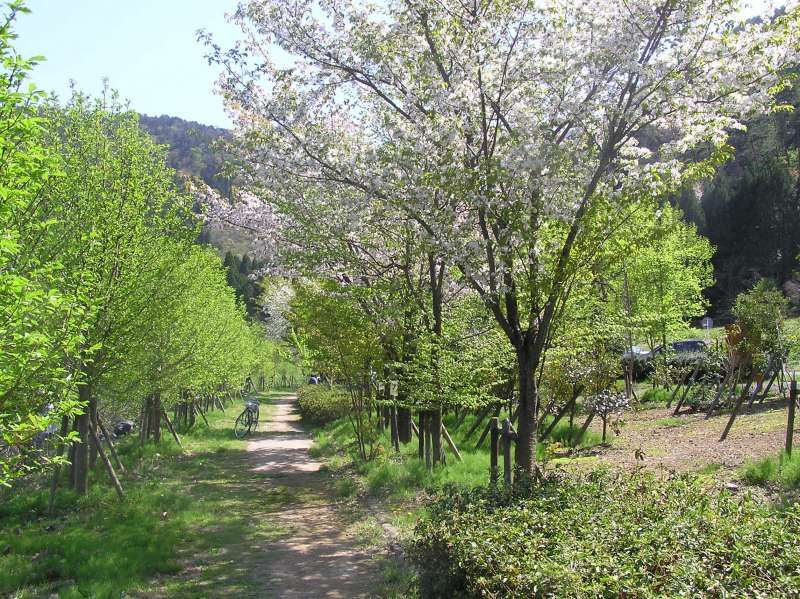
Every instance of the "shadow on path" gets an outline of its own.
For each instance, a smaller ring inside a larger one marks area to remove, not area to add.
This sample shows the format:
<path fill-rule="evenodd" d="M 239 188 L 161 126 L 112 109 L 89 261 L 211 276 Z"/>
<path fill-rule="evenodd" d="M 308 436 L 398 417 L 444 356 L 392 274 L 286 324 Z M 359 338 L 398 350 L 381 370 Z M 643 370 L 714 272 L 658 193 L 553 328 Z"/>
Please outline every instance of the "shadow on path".
<path fill-rule="evenodd" d="M 346 527 L 327 494 L 327 485 L 323 474 L 319 472 L 321 464 L 310 457 L 308 451 L 312 444 L 312 438 L 301 428 L 293 394 L 274 399 L 270 417 L 260 437 L 248 443 L 248 455 L 253 471 L 263 475 L 267 487 L 271 482 L 287 487 L 302 495 L 302 500 L 285 506 L 270 515 L 280 527 L 289 530 L 289 534 L 280 540 L 264 545 L 265 564 L 263 593 L 265 597 L 295 598 L 333 597 L 350 598 L 371 596 L 372 583 L 377 577 L 374 564 L 366 550 L 357 546 L 356 539 L 345 531 Z"/>

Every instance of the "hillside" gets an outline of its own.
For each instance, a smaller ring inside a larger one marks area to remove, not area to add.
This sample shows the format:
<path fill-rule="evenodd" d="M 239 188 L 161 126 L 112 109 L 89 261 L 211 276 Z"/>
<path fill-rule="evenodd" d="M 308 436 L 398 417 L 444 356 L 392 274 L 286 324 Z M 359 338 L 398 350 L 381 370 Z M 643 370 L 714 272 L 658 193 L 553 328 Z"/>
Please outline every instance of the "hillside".
<path fill-rule="evenodd" d="M 214 195 L 229 199 L 233 191 L 233 180 L 223 173 L 227 157 L 220 143 L 230 136 L 229 130 L 171 116 L 150 116 L 140 113 L 139 118 L 140 126 L 159 143 L 168 147 L 167 164 L 183 176 L 199 180 L 209 187 L 196 194 L 199 198 Z M 253 233 L 221 221 L 206 224 L 198 241 L 212 245 L 223 255 L 229 252 L 238 256 L 242 256 L 253 251 Z"/>

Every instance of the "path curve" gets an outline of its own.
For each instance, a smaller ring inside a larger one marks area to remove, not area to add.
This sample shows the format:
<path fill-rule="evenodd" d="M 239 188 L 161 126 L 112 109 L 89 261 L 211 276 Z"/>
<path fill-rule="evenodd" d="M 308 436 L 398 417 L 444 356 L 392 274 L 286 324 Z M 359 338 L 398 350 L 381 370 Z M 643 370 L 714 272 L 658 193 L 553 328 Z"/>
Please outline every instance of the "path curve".
<path fill-rule="evenodd" d="M 271 514 L 279 526 L 290 531 L 285 537 L 263 547 L 266 559 L 263 596 L 281 598 L 348 598 L 373 597 L 372 584 L 377 578 L 374 562 L 367 550 L 359 547 L 331 500 L 325 475 L 320 470 L 322 464 L 311 458 L 308 451 L 313 442 L 309 434 L 302 429 L 296 406 L 296 395 L 283 395 L 274 399 L 269 419 L 263 425 L 264 434 L 248 443 L 247 449 L 253 471 L 264 474 L 266 485 L 274 487 L 282 486 L 303 495 L 303 502 L 295 502 Z"/>

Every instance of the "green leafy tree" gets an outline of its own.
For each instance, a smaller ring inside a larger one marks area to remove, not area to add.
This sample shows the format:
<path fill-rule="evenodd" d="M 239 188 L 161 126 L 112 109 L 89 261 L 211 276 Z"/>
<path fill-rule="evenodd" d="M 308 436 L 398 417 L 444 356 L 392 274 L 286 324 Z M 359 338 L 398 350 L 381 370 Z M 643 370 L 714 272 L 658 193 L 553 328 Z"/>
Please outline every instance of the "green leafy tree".
<path fill-rule="evenodd" d="M 83 288 L 64 287 L 60 277 L 62 264 L 58 258 L 48 259 L 39 251 L 54 239 L 54 222 L 42 216 L 41 205 L 45 188 L 60 175 L 57 159 L 42 143 L 43 121 L 37 112 L 43 95 L 28 81 L 28 74 L 38 58 L 24 59 L 13 48 L 13 23 L 18 15 L 28 11 L 21 2 L 11 2 L 0 16 L 0 485 L 8 485 L 19 476 L 40 470 L 58 459 L 31 448 L 34 437 L 80 409 L 72 396 L 77 379 L 70 363 L 84 342 L 83 319 L 87 312 Z"/>

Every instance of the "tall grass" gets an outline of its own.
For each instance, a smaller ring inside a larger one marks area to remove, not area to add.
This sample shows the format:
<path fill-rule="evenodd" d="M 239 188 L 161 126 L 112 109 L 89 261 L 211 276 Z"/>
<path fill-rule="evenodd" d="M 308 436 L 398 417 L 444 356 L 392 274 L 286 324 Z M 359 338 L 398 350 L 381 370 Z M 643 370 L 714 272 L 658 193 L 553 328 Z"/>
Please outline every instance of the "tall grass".
<path fill-rule="evenodd" d="M 768 457 L 745 464 L 740 471 L 740 478 L 749 484 L 760 485 L 771 483 L 776 483 L 785 489 L 795 489 L 800 488 L 800 453 L 796 452 L 791 455 L 782 452 L 774 457 Z"/>

